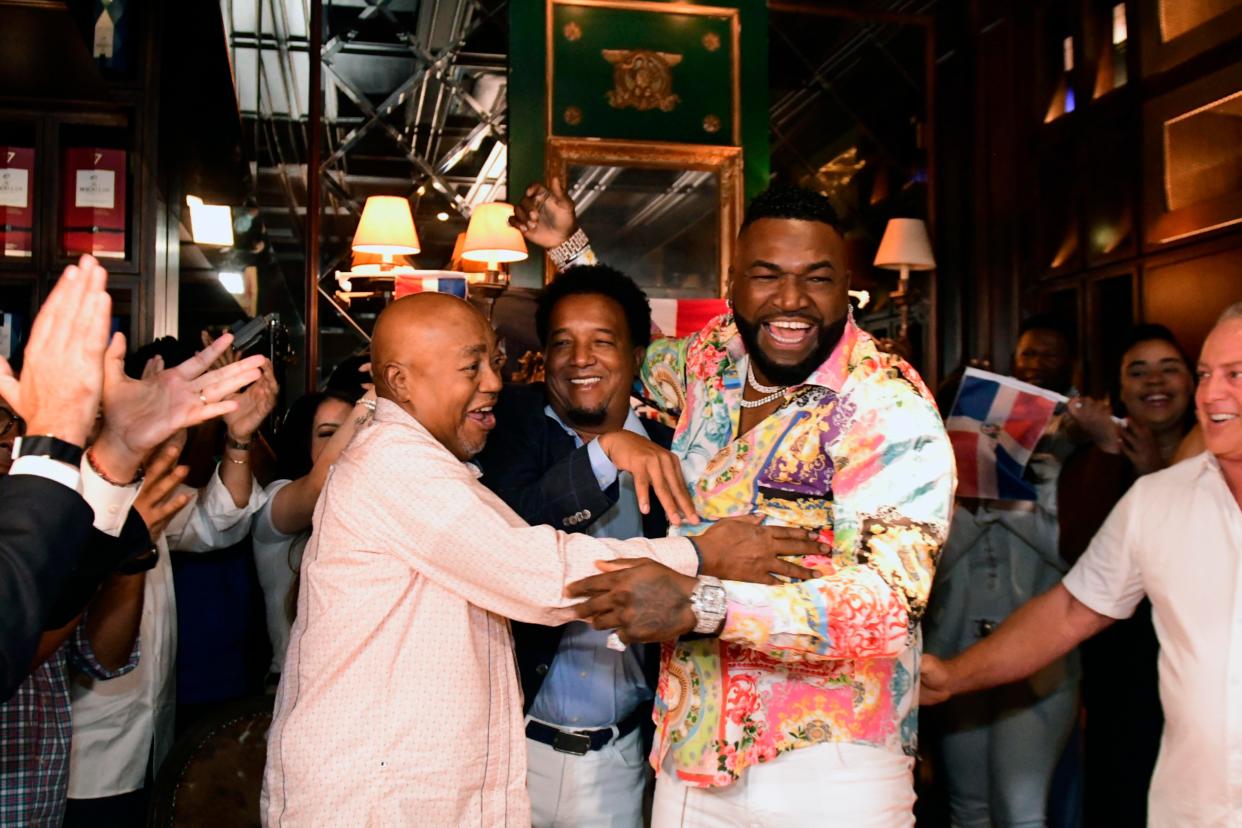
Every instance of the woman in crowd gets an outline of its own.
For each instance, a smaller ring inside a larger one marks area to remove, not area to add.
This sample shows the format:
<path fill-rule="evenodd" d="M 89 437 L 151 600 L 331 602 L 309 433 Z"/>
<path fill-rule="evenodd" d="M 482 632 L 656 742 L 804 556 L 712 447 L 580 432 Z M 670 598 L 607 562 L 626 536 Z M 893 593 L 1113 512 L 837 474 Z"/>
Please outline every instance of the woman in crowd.
<path fill-rule="evenodd" d="M 266 686 L 274 691 L 282 669 L 296 602 L 296 585 L 302 552 L 310 535 L 314 508 L 331 466 L 349 443 L 356 428 L 368 418 L 375 405 L 375 394 L 356 380 L 341 382 L 330 380 L 328 390 L 305 395 L 290 407 L 279 434 L 277 449 L 277 479 L 266 488 L 267 501 L 256 517 L 251 531 L 256 567 L 263 592 L 267 626 L 272 648 L 272 658 Z"/>
<path fill-rule="evenodd" d="M 1095 439 L 1068 458 L 1060 478 L 1058 497 L 1061 553 L 1071 565 L 1084 551 L 1114 506 L 1138 477 L 1169 466 L 1194 422 L 1192 366 L 1170 331 L 1162 325 L 1139 325 L 1128 338 L 1115 376 L 1111 411 L 1106 403 L 1081 402 L 1088 415 L 1078 417 Z M 1152 625 L 1150 603 L 1145 599 L 1130 619 L 1116 623 L 1081 646 L 1084 682 L 1087 824 L 1145 825 L 1147 791 L 1159 746 L 1163 719 L 1157 690 L 1158 645 Z M 1123 426 L 1112 421 L 1112 414 L 1125 418 Z"/>

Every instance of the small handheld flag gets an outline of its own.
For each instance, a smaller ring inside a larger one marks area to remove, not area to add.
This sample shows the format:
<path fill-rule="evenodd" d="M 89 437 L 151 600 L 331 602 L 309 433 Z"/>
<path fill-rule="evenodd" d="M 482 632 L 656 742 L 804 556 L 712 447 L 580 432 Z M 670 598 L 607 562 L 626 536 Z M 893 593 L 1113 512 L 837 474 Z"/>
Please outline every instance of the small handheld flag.
<path fill-rule="evenodd" d="M 1022 477 L 1036 445 L 1052 420 L 1057 405 L 1066 401 L 1064 396 L 1012 378 L 973 368 L 967 368 L 946 425 L 954 451 L 959 477 L 958 496 L 990 499 L 1035 500 L 1036 494 L 1033 486 Z"/>

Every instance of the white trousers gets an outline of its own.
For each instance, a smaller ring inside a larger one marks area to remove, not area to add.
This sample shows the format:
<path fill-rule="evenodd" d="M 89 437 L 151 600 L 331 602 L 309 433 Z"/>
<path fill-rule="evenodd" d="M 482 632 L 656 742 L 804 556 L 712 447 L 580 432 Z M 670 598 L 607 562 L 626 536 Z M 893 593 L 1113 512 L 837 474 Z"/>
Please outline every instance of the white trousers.
<path fill-rule="evenodd" d="M 644 792 L 651 774 L 642 747 L 641 734 L 636 730 L 598 750 L 579 756 L 557 751 L 552 747 L 528 738 L 528 790 L 531 803 L 533 828 L 642 828 Z"/>
<path fill-rule="evenodd" d="M 736 783 L 722 788 L 698 788 L 686 785 L 665 769 L 657 778 L 652 817 L 652 828 L 799 828 L 803 826 L 847 826 L 851 828 L 911 828 L 914 824 L 913 758 L 875 748 L 850 744 L 821 744 L 781 754 L 770 762 L 748 767 Z"/>

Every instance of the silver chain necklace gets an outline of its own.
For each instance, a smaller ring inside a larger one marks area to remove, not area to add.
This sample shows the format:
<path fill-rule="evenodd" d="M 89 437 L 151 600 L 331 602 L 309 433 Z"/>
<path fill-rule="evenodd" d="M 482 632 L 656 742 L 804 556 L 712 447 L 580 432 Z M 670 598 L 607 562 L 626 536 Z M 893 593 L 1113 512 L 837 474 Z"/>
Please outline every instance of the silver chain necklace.
<path fill-rule="evenodd" d="M 787 386 L 766 386 L 759 383 L 754 374 L 752 364 L 748 362 L 747 373 L 747 381 L 752 389 L 761 394 L 771 394 L 784 391 Z"/>
<path fill-rule="evenodd" d="M 765 396 L 755 400 L 740 400 L 741 407 L 749 409 L 762 407 L 785 395 L 788 387 L 776 386 L 765 386 L 757 382 L 754 376 L 752 367 L 748 363 L 747 374 L 747 381 L 751 388 Z"/>

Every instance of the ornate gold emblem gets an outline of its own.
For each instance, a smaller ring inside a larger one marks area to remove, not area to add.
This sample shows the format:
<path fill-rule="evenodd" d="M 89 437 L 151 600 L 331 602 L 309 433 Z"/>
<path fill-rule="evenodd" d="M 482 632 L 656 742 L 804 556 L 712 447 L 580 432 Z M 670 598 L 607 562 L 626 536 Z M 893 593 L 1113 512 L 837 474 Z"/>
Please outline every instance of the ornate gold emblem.
<path fill-rule="evenodd" d="M 703 121 L 703 129 L 708 133 L 714 134 L 720 130 L 721 126 L 721 122 L 719 117 L 713 114 L 708 114 Z"/>
<path fill-rule="evenodd" d="M 564 110 L 563 117 L 565 123 L 571 126 L 577 126 L 582 122 L 583 116 L 582 111 L 579 107 L 573 106 L 569 106 Z"/>
<path fill-rule="evenodd" d="M 684 57 L 680 54 L 658 52 L 647 50 L 602 50 L 603 57 L 614 66 L 614 88 L 605 95 L 611 107 L 618 109 L 629 108 L 645 111 L 657 108 L 665 112 L 671 112 L 680 101 L 679 96 L 673 93 L 671 68 L 679 64 Z"/>
<path fill-rule="evenodd" d="M 714 52 L 720 48 L 721 42 L 719 35 L 714 32 L 709 32 L 704 34 L 701 40 L 702 44 L 707 51 Z"/>
<path fill-rule="evenodd" d="M 582 28 L 575 22 L 568 22 L 563 29 L 563 34 L 566 40 L 573 42 L 579 40 L 582 36 Z"/>

